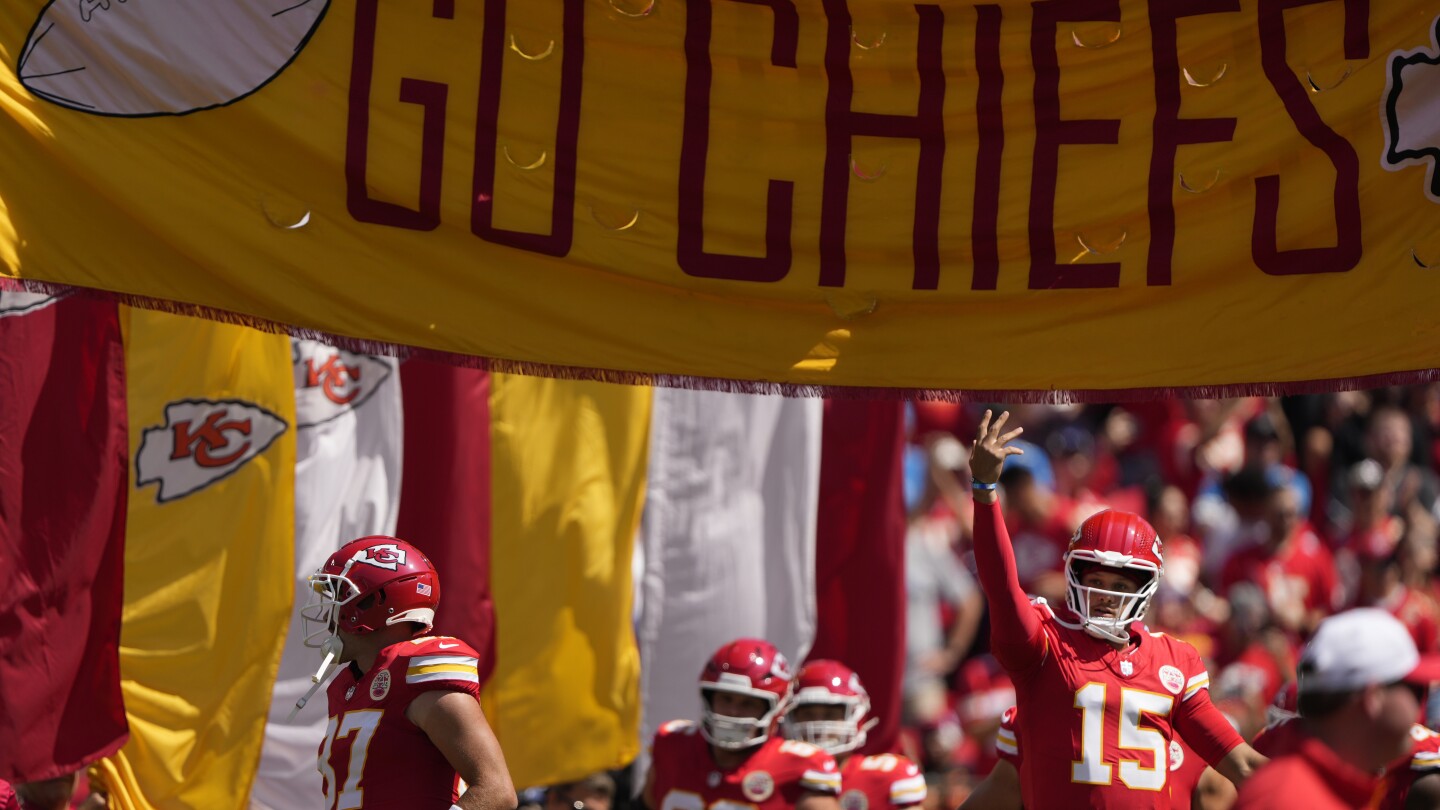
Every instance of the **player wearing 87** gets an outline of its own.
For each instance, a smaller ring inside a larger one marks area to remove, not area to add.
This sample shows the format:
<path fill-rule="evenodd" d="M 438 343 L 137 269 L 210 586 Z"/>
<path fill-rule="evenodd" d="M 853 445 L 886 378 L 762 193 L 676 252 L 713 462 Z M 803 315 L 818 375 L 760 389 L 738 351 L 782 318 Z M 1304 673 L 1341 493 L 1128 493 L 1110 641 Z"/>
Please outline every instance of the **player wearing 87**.
<path fill-rule="evenodd" d="M 330 722 L 320 748 L 318 766 L 324 780 L 325 810 L 513 810 L 517 800 L 500 747 L 479 706 L 478 653 L 466 643 L 451 637 L 422 635 L 431 629 L 441 590 L 437 571 L 423 553 L 402 539 L 374 536 L 346 543 L 309 579 L 315 595 L 301 613 L 308 627 L 317 622 L 320 628 L 306 634 L 306 645 L 320 647 L 325 655 L 311 692 L 297 702 L 297 711 L 321 683 L 333 662 L 344 665 L 327 688 Z M 457 779 L 462 777 L 469 787 L 461 796 Z"/>
<path fill-rule="evenodd" d="M 1163 547 L 1153 528 L 1139 515 L 1107 510 L 1084 520 L 1064 555 L 1068 605 L 1053 608 L 1040 599 L 1031 602 L 1022 591 L 995 489 L 1006 457 L 1024 452 L 1008 444 L 1023 431 L 1002 432 L 1009 415 L 984 413 L 970 461 L 975 490 L 974 552 L 980 580 L 990 604 L 992 652 L 1015 682 L 1020 728 L 1022 797 L 1025 807 L 1169 808 L 1169 743 L 1180 734 L 1202 758 L 1237 785 L 1266 760 L 1247 745 L 1208 699 L 1208 676 L 1196 650 L 1182 641 L 1147 631 L 1140 622 L 1163 574 Z"/>

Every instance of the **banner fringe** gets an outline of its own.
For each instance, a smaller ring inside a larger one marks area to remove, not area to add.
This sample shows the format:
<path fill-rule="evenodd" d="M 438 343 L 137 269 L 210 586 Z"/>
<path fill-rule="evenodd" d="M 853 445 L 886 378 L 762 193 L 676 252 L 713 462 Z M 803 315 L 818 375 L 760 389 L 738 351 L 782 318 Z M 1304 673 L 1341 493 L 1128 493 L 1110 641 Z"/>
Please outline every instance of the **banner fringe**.
<path fill-rule="evenodd" d="M 921 400 L 960 403 L 1059 404 L 1099 404 L 1182 399 L 1216 399 L 1251 396 L 1266 397 L 1321 393 L 1440 382 L 1440 370 L 1435 368 L 1328 379 L 1120 389 L 940 389 L 845 386 L 775 382 L 591 368 L 477 356 L 339 335 L 277 322 L 224 309 L 119 292 L 84 288 L 31 279 L 0 278 L 0 290 L 25 291 L 55 295 L 81 295 L 151 310 L 249 327 L 271 333 L 285 333 L 297 338 L 319 340 L 356 353 L 425 360 L 492 372 L 561 379 L 732 393 L 865 400 Z"/>

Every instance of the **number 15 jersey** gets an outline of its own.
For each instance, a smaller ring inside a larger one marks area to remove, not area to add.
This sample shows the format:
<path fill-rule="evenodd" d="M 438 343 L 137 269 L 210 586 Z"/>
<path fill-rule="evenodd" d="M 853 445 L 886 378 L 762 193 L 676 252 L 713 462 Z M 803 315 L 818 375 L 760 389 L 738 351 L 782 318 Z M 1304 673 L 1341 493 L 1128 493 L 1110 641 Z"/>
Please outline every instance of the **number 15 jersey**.
<path fill-rule="evenodd" d="M 1041 599 L 1031 607 L 1040 614 L 1046 651 L 1037 666 L 1012 674 L 1017 691 L 1021 778 L 1025 807 L 1171 808 L 1168 780 L 1171 776 L 1170 742 L 1182 736 L 1204 760 L 1214 765 L 1243 741 L 1208 699 L 1208 675 L 1198 653 L 1188 644 L 1160 633 L 1150 633 L 1139 622 L 1130 627 L 1135 643 L 1120 651 L 1078 629 L 1066 627 Z"/>

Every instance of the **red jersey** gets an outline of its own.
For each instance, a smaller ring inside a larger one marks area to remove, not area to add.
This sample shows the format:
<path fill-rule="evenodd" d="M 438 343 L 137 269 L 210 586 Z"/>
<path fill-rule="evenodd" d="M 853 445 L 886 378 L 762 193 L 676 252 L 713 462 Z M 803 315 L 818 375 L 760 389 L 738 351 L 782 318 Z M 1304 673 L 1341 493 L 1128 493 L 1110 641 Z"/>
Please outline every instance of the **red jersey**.
<path fill-rule="evenodd" d="M 841 768 L 842 784 L 840 803 L 842 810 L 883 810 L 890 807 L 901 808 L 919 805 L 926 798 L 927 788 L 924 776 L 916 765 L 906 757 L 892 754 L 871 756 L 850 756 Z"/>
<path fill-rule="evenodd" d="M 1307 735 L 1297 717 L 1270 728 L 1256 738 L 1254 748 L 1272 760 L 1261 767 L 1240 788 L 1235 810 L 1267 810 L 1278 807 L 1300 807 L 1309 810 L 1350 810 L 1375 807 L 1381 797 L 1378 791 L 1379 779 L 1345 762 L 1320 741 Z"/>
<path fill-rule="evenodd" d="M 1373 791 L 1372 800 L 1363 806 L 1377 810 L 1403 810 L 1411 787 L 1417 779 L 1432 773 L 1440 773 L 1440 734 L 1420 725 L 1414 725 L 1411 730 L 1412 748 L 1408 754 L 1387 768 L 1378 791 Z M 1298 718 L 1292 718 L 1267 729 L 1256 738 L 1254 746 L 1258 752 L 1273 759 L 1295 755 L 1302 750 L 1308 738 Z M 1354 791 L 1359 795 L 1359 786 L 1366 783 L 1359 781 Z"/>
<path fill-rule="evenodd" d="M 1018 745 L 1023 806 L 1037 808 L 1170 808 L 1170 741 L 1181 734 L 1206 763 L 1216 764 L 1244 741 L 1208 698 L 1208 673 L 1193 646 L 1160 633 L 1150 633 L 1138 622 L 1130 626 L 1131 643 L 1120 650 L 1084 631 L 1068 609 L 1060 616 L 1041 600 L 1029 603 L 1019 583 L 998 505 L 977 505 L 974 533 L 975 556 L 980 580 L 990 602 L 992 652 L 1015 681 L 1018 710 Z"/>
<path fill-rule="evenodd" d="M 1306 611 L 1318 611 L 1328 614 L 1338 610 L 1343 597 L 1335 561 L 1329 549 L 1308 526 L 1302 526 L 1282 549 L 1273 555 L 1262 547 L 1253 546 L 1236 552 L 1224 565 L 1221 578 L 1222 591 L 1228 594 L 1233 585 L 1243 582 L 1253 582 L 1260 586 L 1272 611 L 1287 622 L 1298 623 Z"/>
<path fill-rule="evenodd" d="M 717 767 L 709 743 L 701 736 L 698 726 L 687 720 L 675 720 L 664 725 L 657 731 L 652 748 L 653 800 L 658 804 L 651 810 L 726 810 L 737 806 L 759 810 L 790 810 L 807 791 L 837 796 L 841 791 L 841 776 L 834 758 L 814 744 L 772 736 L 754 750 L 746 761 L 728 771 Z"/>
<path fill-rule="evenodd" d="M 318 755 L 328 810 L 445 810 L 458 799 L 456 772 L 427 735 L 404 715 L 415 696 L 433 690 L 457 691 L 479 698 L 478 653 L 466 643 L 450 637 L 432 636 L 401 642 L 384 648 L 369 671 L 362 673 L 353 662 L 339 672 L 327 689 L 330 721 Z"/>
<path fill-rule="evenodd" d="M 1430 774 L 1440 773 L 1440 735 L 1430 729 L 1416 724 L 1411 730 L 1412 747 L 1409 754 L 1388 768 L 1383 779 L 1383 793 L 1376 810 L 1404 810 L 1411 786 L 1420 778 Z"/>
<path fill-rule="evenodd" d="M 1170 775 L 1167 781 L 1167 788 L 1170 795 L 1172 808 L 1190 808 L 1195 789 L 1208 764 L 1178 737 L 1169 742 L 1169 763 Z M 1018 770 L 1020 766 L 1019 743 L 1019 732 L 1017 722 L 1018 709 L 1012 706 L 1002 714 L 997 740 L 998 757 L 1010 763 Z"/>

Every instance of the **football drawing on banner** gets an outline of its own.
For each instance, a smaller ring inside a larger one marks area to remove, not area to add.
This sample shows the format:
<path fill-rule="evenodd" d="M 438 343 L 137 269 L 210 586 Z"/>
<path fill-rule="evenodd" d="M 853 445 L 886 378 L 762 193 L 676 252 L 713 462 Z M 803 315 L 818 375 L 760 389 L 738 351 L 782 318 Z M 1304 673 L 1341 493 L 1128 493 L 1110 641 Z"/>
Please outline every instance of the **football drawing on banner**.
<path fill-rule="evenodd" d="M 15 68 L 20 83 L 38 98 L 72 110 L 99 115 L 132 117 L 183 114 L 234 103 L 270 82 L 297 57 L 325 14 L 330 0 L 233 0 L 218 4 L 203 0 L 170 0 L 161 4 L 139 0 L 51 0 L 35 21 Z"/>

